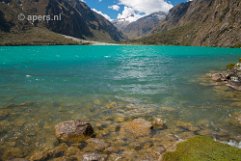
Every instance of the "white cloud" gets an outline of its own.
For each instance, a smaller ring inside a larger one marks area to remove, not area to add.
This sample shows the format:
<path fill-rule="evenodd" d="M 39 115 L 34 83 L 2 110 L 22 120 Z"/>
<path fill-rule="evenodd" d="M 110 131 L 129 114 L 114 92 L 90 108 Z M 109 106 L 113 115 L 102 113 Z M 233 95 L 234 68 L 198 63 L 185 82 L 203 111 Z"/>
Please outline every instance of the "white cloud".
<path fill-rule="evenodd" d="M 118 14 L 118 19 L 123 19 L 125 18 L 126 20 L 131 22 L 136 20 L 142 17 L 150 14 L 156 12 L 162 11 L 167 13 L 173 6 L 173 5 L 169 3 L 164 0 L 119 0 L 119 4 L 124 5 L 124 11 L 123 9 L 122 13 Z"/>
<path fill-rule="evenodd" d="M 119 11 L 120 7 L 121 6 L 115 5 L 111 5 L 113 6 L 108 6 L 108 8 L 116 11 Z"/>
<path fill-rule="evenodd" d="M 127 21 L 131 22 L 135 21 L 143 16 L 142 14 L 136 12 L 133 8 L 125 6 L 123 11 L 117 15 L 117 19 L 120 21 Z"/>
<path fill-rule="evenodd" d="M 111 17 L 106 14 L 94 8 L 92 8 L 93 11 L 101 15 L 107 19 L 107 20 L 112 21 L 112 19 L 110 18 Z"/>

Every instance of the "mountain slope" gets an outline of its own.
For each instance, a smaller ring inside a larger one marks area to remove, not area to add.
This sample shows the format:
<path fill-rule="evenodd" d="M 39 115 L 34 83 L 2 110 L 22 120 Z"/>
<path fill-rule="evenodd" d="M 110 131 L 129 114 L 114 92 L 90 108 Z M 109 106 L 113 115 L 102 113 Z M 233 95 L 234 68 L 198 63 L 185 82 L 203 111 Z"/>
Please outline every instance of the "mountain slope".
<path fill-rule="evenodd" d="M 0 27 L 1 31 L 8 32 L 21 32 L 30 28 L 37 27 L 44 27 L 54 32 L 71 36 L 83 39 L 92 40 L 112 42 L 113 41 L 119 41 L 123 39 L 123 35 L 112 23 L 107 20 L 102 16 L 93 11 L 84 3 L 78 0 L 27 0 L 23 1 L 13 0 L 1 0 L 0 7 L 0 19 L 1 23 Z M 59 20 L 51 21 L 53 20 L 45 21 L 34 21 L 34 23 L 26 20 L 20 22 L 17 18 L 20 13 L 23 13 L 27 18 L 27 15 L 50 15 L 53 17 L 55 14 L 61 18 Z"/>
<path fill-rule="evenodd" d="M 123 26 L 120 28 L 123 33 L 130 39 L 134 39 L 138 38 L 151 34 L 153 30 L 156 26 L 160 24 L 161 21 L 165 19 L 166 15 L 164 12 L 157 12 L 152 14 L 151 14 L 147 16 L 141 18 L 136 21 L 133 22 L 123 27 Z"/>
<path fill-rule="evenodd" d="M 151 35 L 150 37 L 146 37 L 140 40 L 139 42 L 150 44 L 168 44 L 181 45 L 222 46 L 240 46 L 241 42 L 241 0 L 195 0 L 194 1 L 183 3 L 171 9 L 165 20 L 155 29 L 155 34 Z"/>

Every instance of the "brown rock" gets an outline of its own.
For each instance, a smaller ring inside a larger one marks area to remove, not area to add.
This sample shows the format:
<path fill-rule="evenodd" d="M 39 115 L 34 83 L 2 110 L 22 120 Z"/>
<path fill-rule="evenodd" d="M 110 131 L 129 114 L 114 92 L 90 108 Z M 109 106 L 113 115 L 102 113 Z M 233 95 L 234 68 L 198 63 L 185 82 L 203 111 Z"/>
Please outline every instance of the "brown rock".
<path fill-rule="evenodd" d="M 79 151 L 80 153 L 80 149 L 76 147 L 75 147 L 72 146 L 68 148 L 65 153 L 66 156 L 72 156 L 78 153 Z"/>
<path fill-rule="evenodd" d="M 61 157 L 53 159 L 52 161 L 77 161 L 79 160 L 75 157 L 67 157 L 63 156 L 65 157 Z"/>
<path fill-rule="evenodd" d="M 230 81 L 225 85 L 235 90 L 241 91 L 241 83 L 235 83 Z"/>
<path fill-rule="evenodd" d="M 94 135 L 94 131 L 93 128 L 90 123 L 84 121 L 76 120 L 72 120 L 68 121 L 65 121 L 60 123 L 55 126 L 55 133 L 57 138 L 63 141 L 79 141 L 86 137 L 90 137 Z"/>
<path fill-rule="evenodd" d="M 122 127 L 121 126 L 121 130 L 120 132 L 125 135 L 130 136 L 138 137 L 145 136 L 149 135 L 150 133 L 151 127 L 152 129 L 152 124 L 148 121 L 145 120 L 141 118 L 137 119 L 135 119 L 132 121 L 124 123 Z"/>
<path fill-rule="evenodd" d="M 31 161 L 42 161 L 46 160 L 60 157 L 64 156 L 64 154 L 68 147 L 66 144 L 62 144 L 58 146 L 53 149 L 45 151 L 39 152 L 34 153 L 29 159 Z"/>
<path fill-rule="evenodd" d="M 105 105 L 107 107 L 105 108 L 111 109 L 116 107 L 117 105 L 117 103 L 115 102 L 111 102 Z"/>
<path fill-rule="evenodd" d="M 155 128 L 162 129 L 166 128 L 165 122 L 160 118 L 154 118 L 152 122 L 152 126 Z"/>
<path fill-rule="evenodd" d="M 9 161 L 29 161 L 27 159 L 21 158 L 13 158 L 15 159 L 6 160 Z"/>
<path fill-rule="evenodd" d="M 190 122 L 181 121 L 177 121 L 176 123 L 177 127 L 178 127 L 183 130 L 188 131 L 193 131 L 193 132 L 201 130 L 197 127 L 193 126 L 194 125 Z"/>
<path fill-rule="evenodd" d="M 95 138 L 91 138 L 86 141 L 88 145 L 88 147 L 87 145 L 88 149 L 90 148 L 91 150 L 98 151 L 103 151 L 111 145 L 107 143 L 104 141 L 105 140 Z"/>
<path fill-rule="evenodd" d="M 222 74 L 220 73 L 215 73 L 211 75 L 211 79 L 216 82 L 221 82 L 222 80 Z"/>

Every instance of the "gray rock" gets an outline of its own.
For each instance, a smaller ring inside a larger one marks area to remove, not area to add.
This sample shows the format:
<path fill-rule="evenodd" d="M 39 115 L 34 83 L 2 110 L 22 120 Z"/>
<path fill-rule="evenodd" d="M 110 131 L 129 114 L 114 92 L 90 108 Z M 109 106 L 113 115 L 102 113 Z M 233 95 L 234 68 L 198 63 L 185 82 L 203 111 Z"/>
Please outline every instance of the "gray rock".
<path fill-rule="evenodd" d="M 78 120 L 71 120 L 69 121 L 65 121 L 60 123 L 55 126 L 55 133 L 57 138 L 63 141 L 78 141 L 86 137 L 90 137 L 94 135 L 94 130 L 90 123 L 84 121 Z"/>
<path fill-rule="evenodd" d="M 83 157 L 83 161 L 105 161 L 107 159 L 107 155 L 103 154 L 93 153 L 86 153 L 88 154 L 84 154 Z"/>

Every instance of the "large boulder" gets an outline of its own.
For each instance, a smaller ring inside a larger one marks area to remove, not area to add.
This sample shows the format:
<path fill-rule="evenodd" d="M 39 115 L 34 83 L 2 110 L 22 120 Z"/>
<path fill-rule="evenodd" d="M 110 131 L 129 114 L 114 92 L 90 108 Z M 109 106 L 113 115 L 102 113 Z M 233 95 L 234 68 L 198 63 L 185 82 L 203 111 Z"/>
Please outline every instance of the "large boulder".
<path fill-rule="evenodd" d="M 67 141 L 76 142 L 80 141 L 87 137 L 92 137 L 94 134 L 94 130 L 90 123 L 84 121 L 78 120 L 71 120 L 69 121 L 65 121 L 60 123 L 55 126 L 55 134 L 57 138 L 63 141 Z"/>

